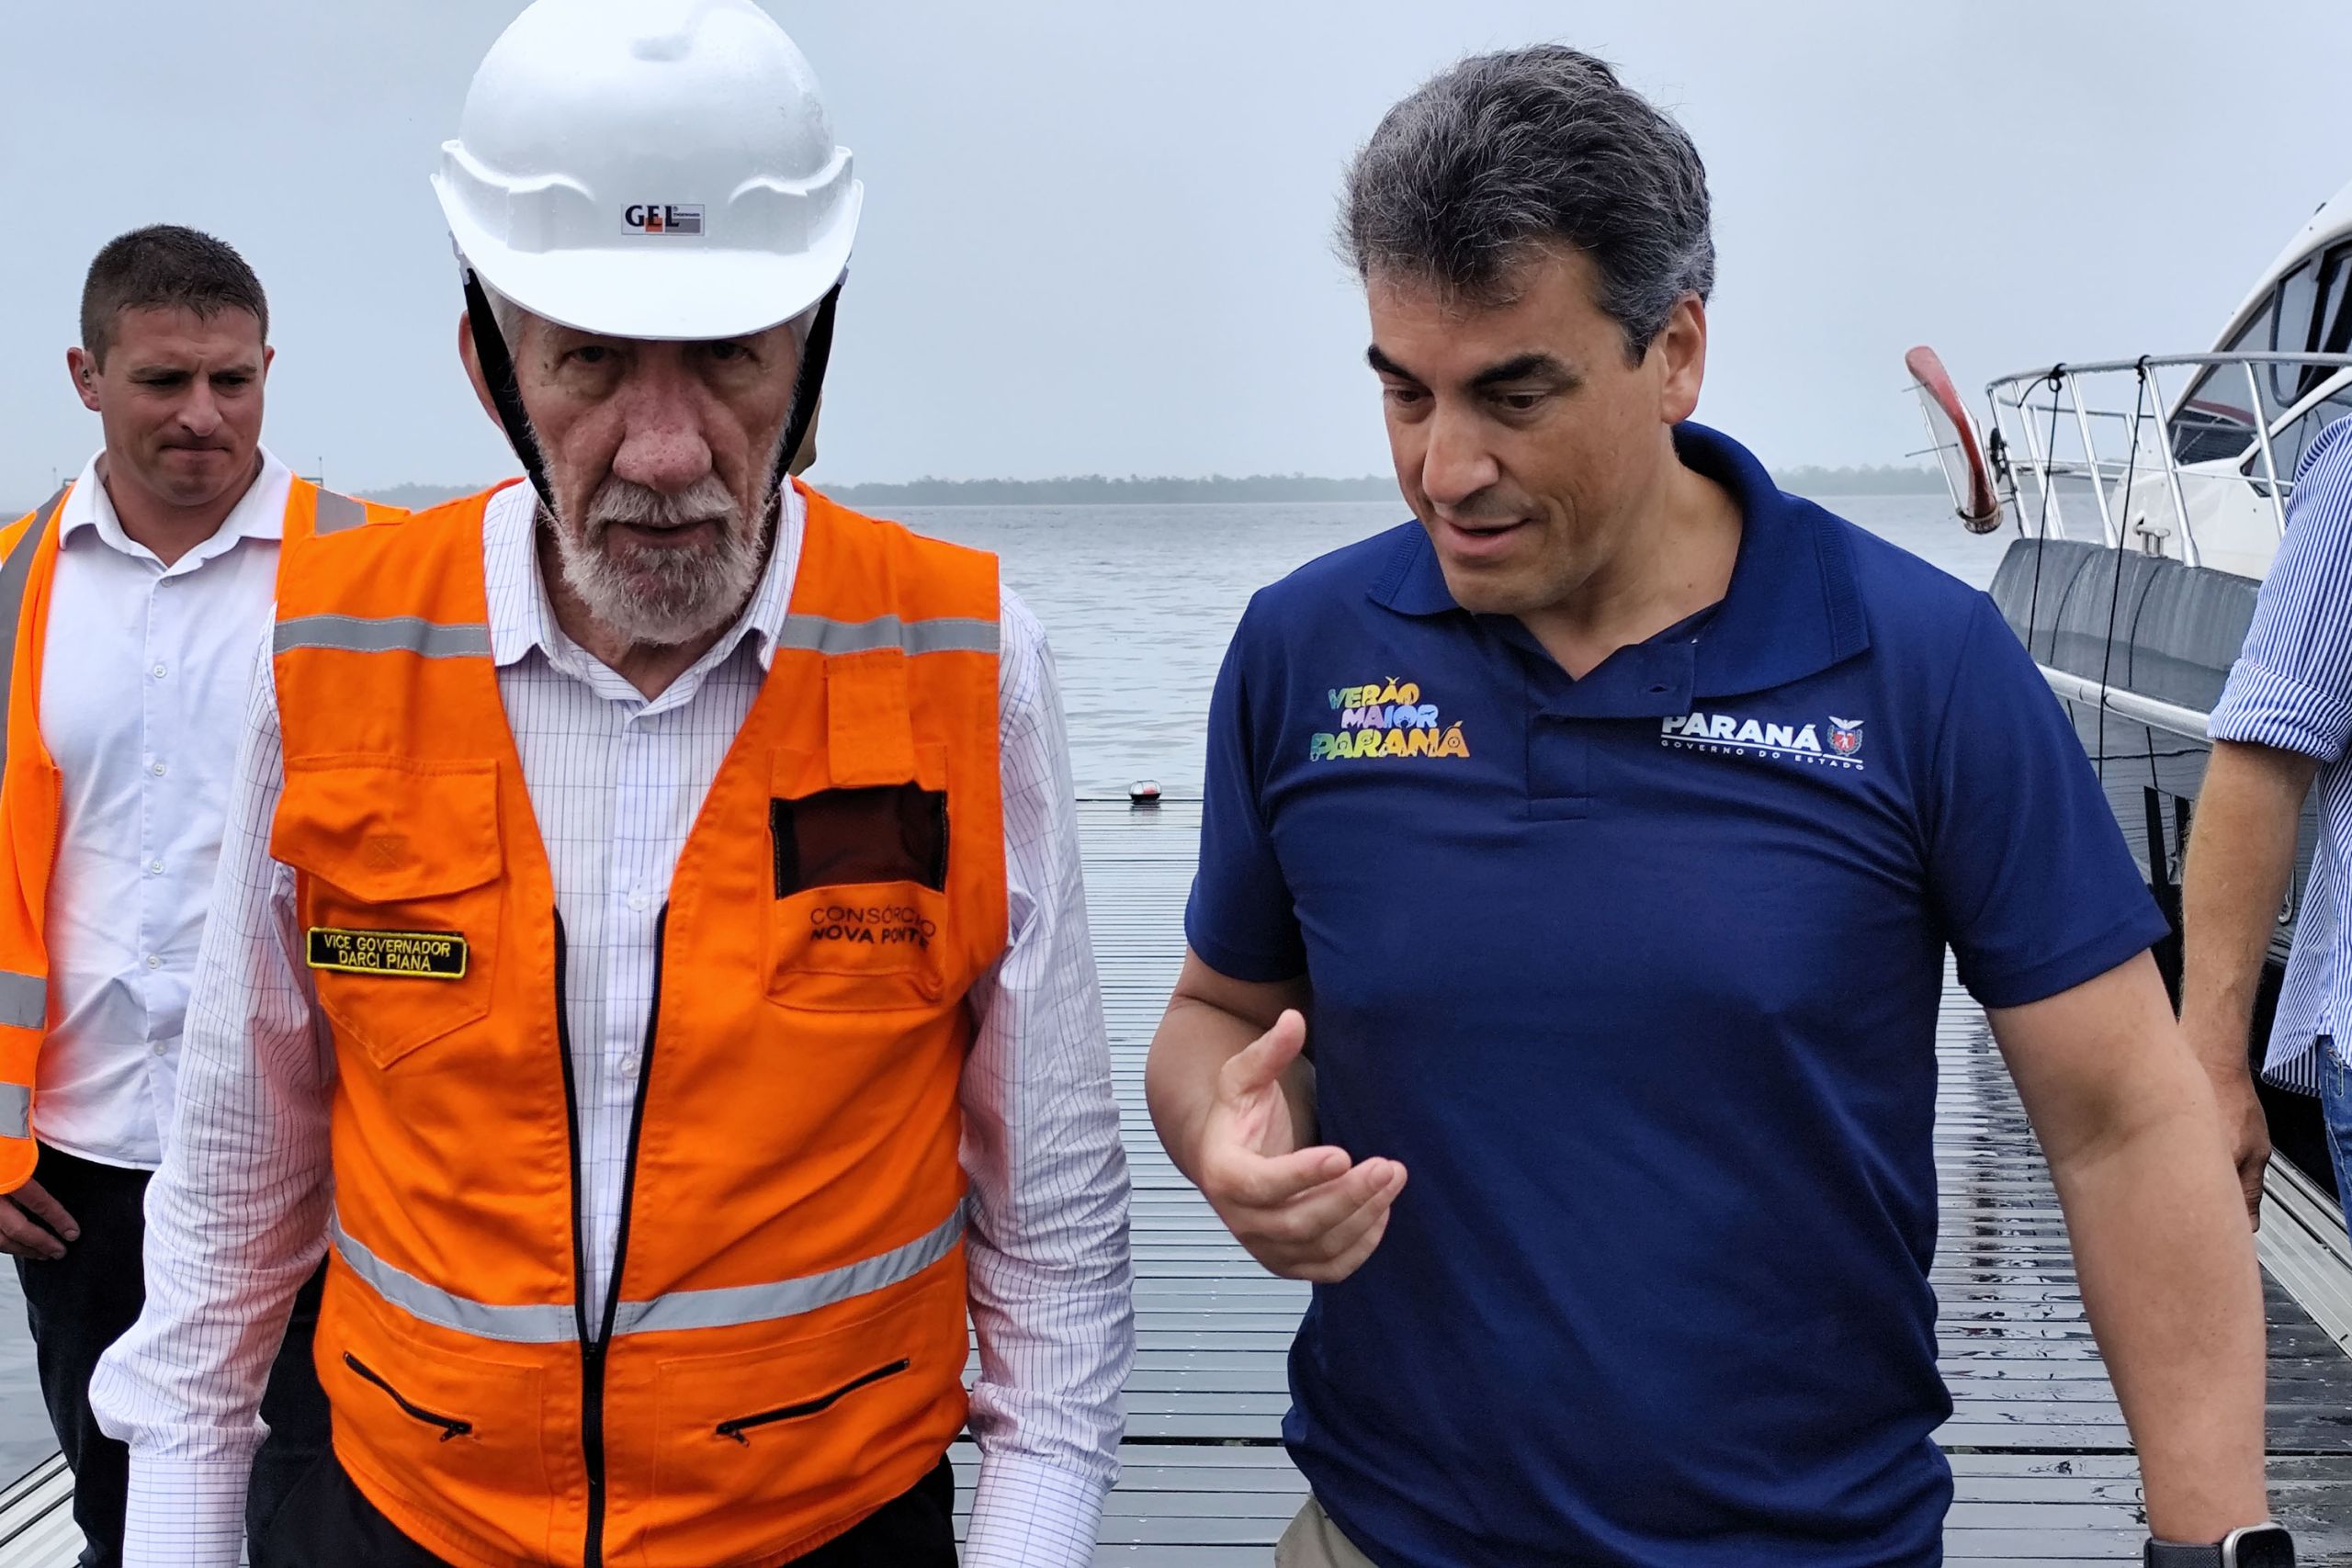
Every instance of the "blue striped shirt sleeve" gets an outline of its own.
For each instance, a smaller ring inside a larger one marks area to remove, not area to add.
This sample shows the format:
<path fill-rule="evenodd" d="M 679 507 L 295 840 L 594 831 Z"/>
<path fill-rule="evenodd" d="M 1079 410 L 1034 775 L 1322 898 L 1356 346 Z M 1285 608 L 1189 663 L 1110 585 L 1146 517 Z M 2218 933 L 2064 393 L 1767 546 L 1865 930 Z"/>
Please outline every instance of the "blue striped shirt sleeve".
<path fill-rule="evenodd" d="M 2259 743 L 2333 764 L 2352 746 L 2352 417 L 2333 423 L 2314 443 L 2298 475 L 2285 537 L 2258 597 L 2248 637 L 2208 725 L 2214 739 Z"/>

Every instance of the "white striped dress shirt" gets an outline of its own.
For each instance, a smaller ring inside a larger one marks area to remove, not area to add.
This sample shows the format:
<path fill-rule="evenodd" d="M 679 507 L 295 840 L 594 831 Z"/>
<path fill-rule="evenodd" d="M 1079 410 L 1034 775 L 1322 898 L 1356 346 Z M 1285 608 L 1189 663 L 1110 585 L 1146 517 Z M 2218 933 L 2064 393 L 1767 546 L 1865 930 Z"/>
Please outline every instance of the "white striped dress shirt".
<path fill-rule="evenodd" d="M 1091 1563 L 1102 1496 L 1114 1477 L 1133 1332 L 1125 1171 L 1095 966 L 1085 919 L 1071 783 L 1057 681 L 1042 628 L 1010 592 L 1001 595 L 1001 744 L 1010 915 L 1008 952 L 972 992 L 978 1029 L 963 1078 L 971 1308 L 981 1356 L 970 1421 L 983 1458 L 965 1562 L 991 1568 Z M 294 1292 L 322 1253 L 328 1202 L 327 1108 L 334 1062 L 297 938 L 293 873 L 266 855 L 284 767 L 274 683 L 265 667 L 254 696 L 188 1029 L 178 1128 L 149 1200 L 148 1307 L 93 1381 L 93 1403 L 106 1429 L 130 1443 L 133 1473 L 125 1560 L 135 1568 L 230 1568 L 236 1562 L 246 1476 L 262 1432 L 255 1412 Z M 592 1319 L 611 1280 L 635 1082 L 652 996 L 656 925 L 680 852 L 714 776 L 762 685 L 791 592 L 804 524 L 796 495 L 752 604 L 721 641 L 657 697 L 648 699 L 560 631 L 537 568 L 532 491 L 517 484 L 492 502 L 484 543 L 492 658 L 568 933 L 566 1010 L 576 1083 Z"/>
<path fill-rule="evenodd" d="M 2246 640 L 2208 726 L 2212 739 L 2259 743 L 2312 758 L 2323 765 L 2316 776 L 2321 825 L 2266 1058 L 2265 1077 L 2280 1086 L 2315 1096 L 2321 1091 L 2314 1042 L 2334 1035 L 2340 1055 L 2352 1010 L 2352 957 L 2344 951 L 2352 929 L 2352 768 L 2343 765 L 2352 742 L 2352 418 L 2335 422 L 2313 442 L 2298 473 L 2285 536 L 2261 591 Z"/>

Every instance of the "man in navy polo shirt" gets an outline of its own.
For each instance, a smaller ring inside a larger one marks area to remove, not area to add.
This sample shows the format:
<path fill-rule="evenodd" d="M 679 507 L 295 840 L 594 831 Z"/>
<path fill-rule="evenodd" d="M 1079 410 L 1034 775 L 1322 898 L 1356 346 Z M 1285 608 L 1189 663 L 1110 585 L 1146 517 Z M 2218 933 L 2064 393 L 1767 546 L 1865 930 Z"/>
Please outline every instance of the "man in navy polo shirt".
<path fill-rule="evenodd" d="M 2259 1280 L 2217 1115 L 2145 950 L 2165 931 L 2056 703 L 1985 596 L 1775 487 L 1746 450 L 1695 423 L 1713 265 L 1704 173 L 1687 136 L 1586 55 L 1549 47 L 1464 62 L 1393 110 L 1352 170 L 1343 235 L 1364 278 L 1398 479 L 1419 520 L 1315 562 L 1253 599 L 1216 686 L 1190 954 L 1149 1062 L 1150 1103 L 1169 1150 L 1262 1263 L 1317 1285 L 1292 1355 L 1287 1443 L 1315 1491 L 1276 1561 L 1421 1568 L 1556 1563 L 1885 1566 L 1936 1563 L 1951 1480 L 1930 1436 L 1951 1409 L 1935 1364 L 1934 1030 L 1945 947 L 1990 1017 L 2052 1163 L 2095 1325 L 2141 1453 L 2152 1527 L 2222 1563 L 2221 1538 L 2264 1518 Z"/>

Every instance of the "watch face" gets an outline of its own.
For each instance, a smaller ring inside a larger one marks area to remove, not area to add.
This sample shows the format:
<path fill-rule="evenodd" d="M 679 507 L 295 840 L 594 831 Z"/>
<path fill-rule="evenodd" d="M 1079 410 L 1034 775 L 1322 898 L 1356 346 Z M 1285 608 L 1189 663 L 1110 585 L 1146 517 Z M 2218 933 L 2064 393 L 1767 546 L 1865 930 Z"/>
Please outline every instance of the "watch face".
<path fill-rule="evenodd" d="M 2233 1551 L 2227 1561 L 2237 1568 L 2294 1568 L 2295 1557 L 2291 1538 L 2285 1529 L 2273 1526 L 2245 1531 L 2233 1538 Z"/>

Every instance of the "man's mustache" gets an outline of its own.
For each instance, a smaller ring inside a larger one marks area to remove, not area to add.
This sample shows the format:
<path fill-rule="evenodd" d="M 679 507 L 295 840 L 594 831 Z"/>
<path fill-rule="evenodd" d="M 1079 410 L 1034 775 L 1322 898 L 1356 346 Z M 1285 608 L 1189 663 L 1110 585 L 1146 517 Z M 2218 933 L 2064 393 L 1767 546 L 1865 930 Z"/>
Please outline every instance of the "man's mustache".
<path fill-rule="evenodd" d="M 608 478 L 590 502 L 585 521 L 590 533 L 599 533 L 615 525 L 658 528 L 676 528 L 711 522 L 732 525 L 742 515 L 734 498 L 716 474 L 710 474 L 683 491 L 670 492 L 617 478 Z"/>

